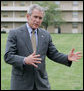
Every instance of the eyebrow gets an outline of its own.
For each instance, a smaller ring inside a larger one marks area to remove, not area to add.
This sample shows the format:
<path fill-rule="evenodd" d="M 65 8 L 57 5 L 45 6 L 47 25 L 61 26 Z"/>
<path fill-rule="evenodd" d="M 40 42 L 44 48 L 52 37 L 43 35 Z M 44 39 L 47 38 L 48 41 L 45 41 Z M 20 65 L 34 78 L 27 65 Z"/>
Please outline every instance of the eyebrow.
<path fill-rule="evenodd" d="M 35 18 L 39 17 L 39 19 L 42 19 L 44 17 L 34 16 Z"/>

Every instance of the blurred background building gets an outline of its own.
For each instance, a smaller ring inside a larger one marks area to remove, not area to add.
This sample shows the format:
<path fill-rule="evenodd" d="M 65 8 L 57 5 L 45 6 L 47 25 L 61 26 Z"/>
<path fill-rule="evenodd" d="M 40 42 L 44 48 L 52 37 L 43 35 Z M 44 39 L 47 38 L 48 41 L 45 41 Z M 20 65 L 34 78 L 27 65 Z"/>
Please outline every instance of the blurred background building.
<path fill-rule="evenodd" d="M 10 30 L 11 29 L 13 29 L 18 27 L 27 22 L 26 16 L 27 12 L 27 9 L 29 5 L 35 3 L 35 1 L 1 1 L 1 30 L 5 29 L 8 33 Z M 83 1 L 54 1 L 58 6 L 59 4 L 60 9 L 62 12 L 63 17 L 62 17 L 65 21 L 67 23 L 65 23 L 60 26 L 61 32 L 62 33 L 83 33 Z M 53 26 L 49 26 L 48 29 L 49 32 L 52 33 L 58 33 L 58 28 L 57 28 Z"/>

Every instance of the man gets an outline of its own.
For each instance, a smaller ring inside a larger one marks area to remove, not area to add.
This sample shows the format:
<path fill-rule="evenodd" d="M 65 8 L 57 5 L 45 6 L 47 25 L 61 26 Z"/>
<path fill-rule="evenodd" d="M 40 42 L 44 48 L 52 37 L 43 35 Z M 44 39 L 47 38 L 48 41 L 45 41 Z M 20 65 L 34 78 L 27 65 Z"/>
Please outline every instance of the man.
<path fill-rule="evenodd" d="M 50 34 L 46 31 L 39 28 L 43 20 L 44 15 L 44 11 L 43 8 L 36 4 L 32 4 L 34 5 L 29 6 L 27 16 L 27 23 L 19 28 L 13 30 L 9 32 L 8 38 L 7 40 L 6 51 L 4 56 L 5 62 L 12 65 L 12 69 L 11 84 L 11 90 L 50 90 L 50 85 L 49 83 L 47 74 L 45 66 L 45 58 L 46 56 L 55 62 L 57 62 L 65 65 L 70 67 L 72 63 L 72 61 L 76 61 L 81 58 L 80 53 L 81 52 L 74 53 L 74 49 L 68 54 L 70 55 L 66 55 L 62 53 L 59 53 L 58 51 L 53 44 L 52 41 Z"/>

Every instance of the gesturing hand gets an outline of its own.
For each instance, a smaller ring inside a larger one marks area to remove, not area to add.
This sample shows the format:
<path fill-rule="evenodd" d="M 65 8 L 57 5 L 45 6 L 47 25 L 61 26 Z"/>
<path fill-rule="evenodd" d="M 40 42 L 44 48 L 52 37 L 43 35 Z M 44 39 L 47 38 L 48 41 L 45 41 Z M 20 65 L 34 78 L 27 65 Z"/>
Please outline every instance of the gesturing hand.
<path fill-rule="evenodd" d="M 71 61 L 76 61 L 77 63 L 78 59 L 80 59 L 82 56 L 78 54 L 81 54 L 81 52 L 78 52 L 74 53 L 74 49 L 75 51 L 74 47 L 69 54 L 68 56 L 68 60 Z"/>
<path fill-rule="evenodd" d="M 39 67 L 34 63 L 41 63 L 41 62 L 42 59 L 37 57 L 40 57 L 39 53 L 37 56 L 35 50 L 32 54 L 27 57 L 25 57 L 25 60 L 24 60 L 26 64 L 33 65 L 35 67 Z"/>

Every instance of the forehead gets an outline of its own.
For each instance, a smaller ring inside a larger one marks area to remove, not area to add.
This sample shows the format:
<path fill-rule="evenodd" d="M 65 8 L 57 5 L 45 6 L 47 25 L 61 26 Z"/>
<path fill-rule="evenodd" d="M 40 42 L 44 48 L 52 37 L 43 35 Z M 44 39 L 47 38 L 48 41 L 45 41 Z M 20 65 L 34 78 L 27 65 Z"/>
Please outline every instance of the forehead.
<path fill-rule="evenodd" d="M 32 11 L 32 15 L 36 15 L 43 16 L 43 12 L 37 9 L 35 9 Z"/>

